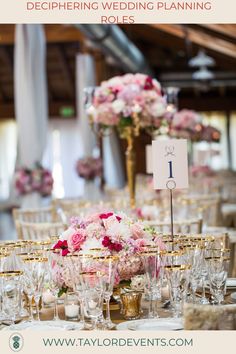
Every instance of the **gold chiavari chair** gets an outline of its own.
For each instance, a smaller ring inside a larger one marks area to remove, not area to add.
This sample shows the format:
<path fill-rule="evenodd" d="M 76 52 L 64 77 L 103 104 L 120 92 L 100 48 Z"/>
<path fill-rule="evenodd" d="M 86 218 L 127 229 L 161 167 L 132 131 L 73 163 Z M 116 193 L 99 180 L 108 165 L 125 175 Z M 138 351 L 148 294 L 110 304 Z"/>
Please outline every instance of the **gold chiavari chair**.
<path fill-rule="evenodd" d="M 195 212 L 201 217 L 203 221 L 203 225 L 210 226 L 221 226 L 222 224 L 222 216 L 221 209 L 222 201 L 220 195 L 210 194 L 208 195 L 201 195 L 189 196 L 185 196 L 182 200 L 191 205 L 191 206 L 193 210 L 195 207 Z"/>
<path fill-rule="evenodd" d="M 19 235 L 21 235 L 21 222 L 38 223 L 42 223 L 59 222 L 60 220 L 53 206 L 49 207 L 34 209 L 30 209 L 14 208 L 12 213 L 14 221 L 17 234 L 19 238 L 23 238 Z"/>
<path fill-rule="evenodd" d="M 67 226 L 61 222 L 52 223 L 42 223 L 44 222 L 38 223 L 19 221 L 19 229 L 18 238 L 24 240 L 43 240 L 48 239 L 54 236 L 58 236 L 65 230 Z"/>
<path fill-rule="evenodd" d="M 91 207 L 91 203 L 87 201 L 80 199 L 55 199 L 51 202 L 58 215 L 60 219 L 63 223 L 69 223 L 71 217 L 76 216 L 78 216 L 86 214 L 86 210 Z"/>
<path fill-rule="evenodd" d="M 174 227 L 174 233 L 179 234 L 194 234 L 192 233 L 200 234 L 202 231 L 202 220 L 200 219 L 190 219 L 188 220 L 184 220 L 174 221 L 173 225 Z M 154 227 L 157 232 L 159 233 L 168 234 L 171 232 L 171 228 L 170 221 L 166 222 L 154 221 L 145 221 L 145 225 L 149 226 Z"/>
<path fill-rule="evenodd" d="M 13 216 L 14 220 L 17 220 L 29 222 L 54 222 L 59 219 L 57 219 L 57 215 L 55 211 L 54 207 L 47 207 L 43 208 L 33 209 L 28 209 L 14 208 L 13 211 Z"/>

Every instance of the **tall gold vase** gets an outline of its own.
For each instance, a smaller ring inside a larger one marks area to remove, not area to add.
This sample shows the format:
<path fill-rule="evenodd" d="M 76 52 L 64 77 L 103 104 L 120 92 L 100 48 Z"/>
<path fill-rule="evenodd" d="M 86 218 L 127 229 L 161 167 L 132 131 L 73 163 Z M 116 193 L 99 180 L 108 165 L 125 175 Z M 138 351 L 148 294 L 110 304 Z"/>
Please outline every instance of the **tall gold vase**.
<path fill-rule="evenodd" d="M 132 128 L 133 127 L 126 127 L 123 135 L 126 139 L 127 140 L 126 159 L 126 166 L 128 183 L 130 202 L 130 207 L 133 208 L 135 207 L 135 161 L 134 140 L 134 132 Z"/>

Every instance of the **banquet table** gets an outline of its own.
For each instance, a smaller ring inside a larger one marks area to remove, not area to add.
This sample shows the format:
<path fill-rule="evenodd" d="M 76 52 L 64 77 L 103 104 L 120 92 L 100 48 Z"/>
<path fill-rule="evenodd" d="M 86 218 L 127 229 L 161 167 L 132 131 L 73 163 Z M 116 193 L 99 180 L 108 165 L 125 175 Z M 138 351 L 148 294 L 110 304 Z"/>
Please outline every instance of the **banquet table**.
<path fill-rule="evenodd" d="M 125 320 L 120 312 L 120 309 L 119 304 L 111 304 L 110 309 L 111 307 L 111 318 L 114 324 L 118 325 L 119 324 L 125 321 Z M 158 312 L 159 318 L 168 318 L 173 317 L 172 310 L 168 308 L 164 308 L 162 302 L 158 302 Z M 40 313 L 40 317 L 41 321 L 49 321 L 53 319 L 53 307 L 46 307 L 42 309 Z M 235 304 L 235 302 L 230 298 L 231 293 L 236 291 L 235 287 L 232 289 L 227 289 L 227 291 L 224 303 L 226 305 Z M 142 313 L 141 318 L 147 318 L 146 315 L 147 314 L 148 302 L 146 301 L 142 301 Z M 58 311 L 60 320 L 65 320 L 65 315 L 64 308 L 63 304 L 58 306 Z M 6 325 L 2 324 L 0 326 L 0 330 L 6 328 Z M 204 305 L 200 305 L 203 306 L 204 308 Z"/>
<path fill-rule="evenodd" d="M 125 320 L 120 312 L 120 309 L 119 304 L 111 304 L 110 309 L 111 307 L 111 318 L 114 323 L 117 324 L 124 322 Z M 41 311 L 40 319 L 44 321 L 53 319 L 53 309 L 51 308 L 46 308 Z M 172 311 L 168 309 L 164 309 L 162 306 L 164 305 L 160 303 L 158 313 L 161 318 L 170 317 L 172 313 Z M 60 319 L 65 319 L 64 305 L 61 305 L 57 308 L 59 308 L 59 315 Z M 142 307 L 143 314 L 142 315 L 144 318 L 146 311 L 147 313 L 147 303 L 145 302 Z"/>
<path fill-rule="evenodd" d="M 111 311 L 111 317 L 112 321 L 116 324 L 122 323 L 122 322 L 126 321 L 123 317 L 120 311 L 120 307 L 119 304 L 112 304 L 110 305 Z M 164 303 L 162 302 L 157 303 L 158 309 L 158 314 L 160 318 L 168 318 L 173 316 L 172 311 L 170 308 L 165 308 L 163 307 Z M 53 317 L 53 309 L 51 308 L 46 308 L 41 311 L 41 317 L 40 315 L 41 320 L 51 320 Z M 230 304 L 235 304 L 231 298 L 230 294 L 236 291 L 236 289 L 227 289 L 227 291 L 224 303 L 227 305 Z M 142 310 L 143 312 L 141 316 L 143 319 L 147 313 L 148 306 L 148 302 L 146 301 L 142 301 Z M 65 319 L 64 307 L 65 306 L 61 305 L 57 308 L 59 308 L 59 315 L 60 319 Z"/>

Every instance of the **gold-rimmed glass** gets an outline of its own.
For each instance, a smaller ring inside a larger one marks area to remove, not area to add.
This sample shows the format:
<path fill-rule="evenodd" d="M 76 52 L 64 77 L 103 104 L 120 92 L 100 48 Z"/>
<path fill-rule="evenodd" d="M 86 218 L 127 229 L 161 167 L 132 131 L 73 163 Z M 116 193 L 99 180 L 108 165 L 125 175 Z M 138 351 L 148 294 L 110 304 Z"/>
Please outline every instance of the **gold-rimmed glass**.
<path fill-rule="evenodd" d="M 23 257 L 22 259 L 24 267 L 24 272 L 25 276 L 24 283 L 24 288 L 27 293 L 28 298 L 29 302 L 30 311 L 30 315 L 29 322 L 34 320 L 33 316 L 32 301 L 34 297 L 36 308 L 36 320 L 40 322 L 39 311 L 39 306 L 40 298 L 42 298 L 42 295 L 44 283 L 44 279 L 47 269 L 48 258 L 43 257 L 41 256 L 31 255 L 28 257 Z"/>
<path fill-rule="evenodd" d="M 0 251 L 0 272 L 3 272 L 5 270 L 7 261 L 9 259 L 10 253 L 6 252 L 1 252 L 1 249 Z"/>
<path fill-rule="evenodd" d="M 95 270 L 85 270 L 81 269 L 80 276 L 81 280 L 82 292 L 83 305 L 84 313 L 85 317 L 91 319 L 93 324 L 92 329 L 98 329 L 98 323 L 100 320 L 103 324 L 103 302 L 104 298 L 103 285 L 103 280 L 104 276 L 103 272 Z"/>
<path fill-rule="evenodd" d="M 165 251 L 160 251 L 160 254 L 162 265 L 178 265 L 183 263 L 185 254 L 185 250 L 163 250 Z"/>
<path fill-rule="evenodd" d="M 20 292 L 20 286 L 21 282 L 20 279 L 23 273 L 18 270 L 13 271 L 6 271 L 0 272 L 0 294 L 3 300 L 2 303 L 2 307 L 0 316 L 2 320 L 10 324 L 14 323 L 16 319 L 19 314 L 19 306 L 21 293 Z"/>
<path fill-rule="evenodd" d="M 32 240 L 31 243 L 32 251 L 36 251 L 37 252 L 38 250 L 42 250 L 46 249 L 51 248 L 51 240 L 49 239 L 47 240 Z"/>
<path fill-rule="evenodd" d="M 117 268 L 119 260 L 119 257 L 114 255 L 107 255 L 103 256 L 99 255 L 101 256 L 94 256 L 93 259 L 93 266 L 95 269 L 99 269 L 102 275 L 101 280 L 102 280 L 103 292 L 104 299 L 106 304 L 106 308 L 105 327 L 107 329 L 111 329 L 115 327 L 115 324 L 111 321 L 110 312 L 110 300 L 113 293 L 114 284 L 119 282 L 118 281 L 118 273 Z"/>
<path fill-rule="evenodd" d="M 162 279 L 161 268 L 162 270 L 161 264 L 161 260 L 159 250 L 151 248 L 150 250 L 144 251 L 140 253 L 144 266 L 145 275 L 146 279 L 145 288 L 149 301 L 148 318 L 159 318 L 157 307 L 157 303 L 161 298 L 161 291 Z"/>
<path fill-rule="evenodd" d="M 224 297 L 226 290 L 226 281 L 227 279 L 230 260 L 230 258 L 226 256 L 226 257 L 222 256 L 218 256 L 216 257 L 206 257 L 206 261 L 208 273 L 208 277 L 210 286 L 210 290 L 213 297 L 213 302 L 216 304 L 220 304 L 224 301 Z"/>
<path fill-rule="evenodd" d="M 226 248 L 214 248 L 210 249 L 207 253 L 207 256 L 212 257 L 223 257 L 230 258 L 230 256 L 231 250 Z"/>
<path fill-rule="evenodd" d="M 169 286 L 173 311 L 173 315 L 174 317 L 178 317 L 182 314 L 182 310 L 183 304 L 184 303 L 186 299 L 189 282 L 191 267 L 191 265 L 185 264 L 177 264 L 175 265 L 168 265 L 164 266 L 164 268 L 167 278 Z"/>

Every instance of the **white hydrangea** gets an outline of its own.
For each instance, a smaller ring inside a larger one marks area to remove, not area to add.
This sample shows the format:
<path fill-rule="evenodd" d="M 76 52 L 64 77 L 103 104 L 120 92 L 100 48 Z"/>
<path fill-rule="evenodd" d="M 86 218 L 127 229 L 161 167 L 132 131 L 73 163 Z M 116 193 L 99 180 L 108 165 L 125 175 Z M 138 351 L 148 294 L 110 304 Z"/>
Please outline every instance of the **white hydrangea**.
<path fill-rule="evenodd" d="M 89 239 L 89 238 L 83 243 L 81 251 L 81 254 L 87 254 L 92 253 L 91 249 L 100 248 L 104 247 L 102 245 L 102 244 L 101 240 L 99 240 L 95 238 Z"/>
<path fill-rule="evenodd" d="M 142 111 L 142 107 L 140 105 L 136 104 L 132 107 L 132 111 L 135 113 L 140 113 Z"/>
<path fill-rule="evenodd" d="M 121 223 L 115 223 L 111 225 L 107 231 L 107 235 L 111 237 L 114 241 L 125 240 L 127 240 L 132 237 L 132 233 L 130 229 L 129 225 L 123 222 L 119 222 Z"/>
<path fill-rule="evenodd" d="M 101 229 L 102 229 L 100 225 L 96 223 L 92 223 L 87 226 L 86 231 L 88 238 L 96 237 L 100 235 L 101 231 Z"/>
<path fill-rule="evenodd" d="M 115 114 L 118 114 L 122 112 L 125 106 L 125 102 L 122 99 L 119 99 L 115 100 L 112 104 L 112 108 Z"/>
<path fill-rule="evenodd" d="M 60 235 L 59 239 L 63 241 L 64 240 L 68 240 L 68 237 L 72 236 L 75 232 L 75 230 L 71 227 L 70 227 L 66 230 Z"/>
<path fill-rule="evenodd" d="M 153 116 L 156 117 L 161 117 L 166 111 L 165 105 L 164 104 L 160 102 L 157 102 L 153 104 L 152 105 L 150 110 Z"/>

